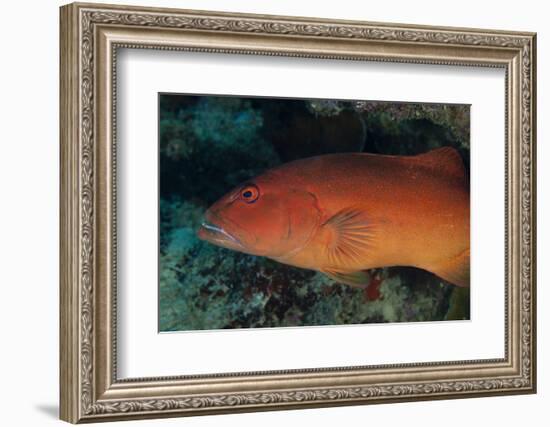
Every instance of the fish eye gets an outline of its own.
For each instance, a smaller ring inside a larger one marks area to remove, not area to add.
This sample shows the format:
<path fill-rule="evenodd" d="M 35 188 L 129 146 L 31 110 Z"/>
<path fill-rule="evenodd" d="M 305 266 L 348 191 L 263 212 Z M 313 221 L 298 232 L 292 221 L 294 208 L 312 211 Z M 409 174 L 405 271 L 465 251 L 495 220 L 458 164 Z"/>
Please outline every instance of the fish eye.
<path fill-rule="evenodd" d="M 256 201 L 258 199 L 259 195 L 259 188 L 252 184 L 248 184 L 243 187 L 240 192 L 240 199 L 247 203 L 252 203 Z"/>

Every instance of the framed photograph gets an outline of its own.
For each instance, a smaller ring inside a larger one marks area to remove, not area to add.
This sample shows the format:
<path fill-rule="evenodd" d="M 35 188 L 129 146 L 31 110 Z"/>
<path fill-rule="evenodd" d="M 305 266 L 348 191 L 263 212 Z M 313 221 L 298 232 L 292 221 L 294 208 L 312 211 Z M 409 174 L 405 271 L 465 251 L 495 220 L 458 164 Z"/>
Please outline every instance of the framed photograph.
<path fill-rule="evenodd" d="M 71 423 L 526 393 L 536 392 L 535 279 L 536 191 L 535 174 L 535 33 L 451 28 L 74 3 L 61 8 L 61 275 L 60 352 L 61 418 Z"/>

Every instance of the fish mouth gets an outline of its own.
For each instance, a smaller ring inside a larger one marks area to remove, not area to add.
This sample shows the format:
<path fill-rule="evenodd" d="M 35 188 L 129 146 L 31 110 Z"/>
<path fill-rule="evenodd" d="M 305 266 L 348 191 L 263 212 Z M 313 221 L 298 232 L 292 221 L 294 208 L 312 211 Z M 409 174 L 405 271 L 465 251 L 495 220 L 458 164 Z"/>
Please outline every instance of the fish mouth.
<path fill-rule="evenodd" d="M 234 236 L 222 227 L 211 222 L 207 221 L 203 221 L 197 233 L 197 235 L 200 239 L 208 241 L 219 246 L 225 247 L 233 249 L 239 249 L 243 248 L 242 243 Z"/>

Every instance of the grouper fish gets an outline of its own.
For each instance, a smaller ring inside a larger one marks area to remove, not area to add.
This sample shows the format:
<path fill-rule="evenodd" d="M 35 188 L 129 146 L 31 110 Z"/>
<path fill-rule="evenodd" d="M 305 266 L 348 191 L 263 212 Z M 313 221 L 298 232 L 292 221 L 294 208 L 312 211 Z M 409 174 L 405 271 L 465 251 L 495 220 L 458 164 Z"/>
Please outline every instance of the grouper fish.
<path fill-rule="evenodd" d="M 460 155 L 452 147 L 443 147 L 423 154 L 411 156 L 397 156 L 360 153 L 331 154 L 296 160 L 271 169 L 230 191 L 207 210 L 197 237 L 219 246 L 259 256 L 264 256 L 285 264 L 321 272 L 338 282 L 361 287 L 367 286 L 371 277 L 365 271 L 374 268 L 394 266 L 410 266 L 426 270 L 457 286 L 470 286 L 470 234 L 469 181 Z"/>

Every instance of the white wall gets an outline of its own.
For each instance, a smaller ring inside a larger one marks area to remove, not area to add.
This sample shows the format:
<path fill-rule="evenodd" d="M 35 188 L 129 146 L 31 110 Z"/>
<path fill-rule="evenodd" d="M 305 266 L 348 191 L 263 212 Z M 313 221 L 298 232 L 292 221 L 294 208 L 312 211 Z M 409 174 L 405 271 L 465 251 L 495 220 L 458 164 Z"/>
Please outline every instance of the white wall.
<path fill-rule="evenodd" d="M 2 5 L 2 56 L 0 86 L 0 201 L 0 283 L 5 293 L 0 299 L 1 340 L 0 361 L 0 396 L 2 425 L 57 425 L 58 377 L 58 82 L 58 6 L 62 3 L 56 0 L 7 2 Z M 548 363 L 550 352 L 550 339 L 548 335 L 550 297 L 545 284 L 549 279 L 550 270 L 545 260 L 550 254 L 548 223 L 550 196 L 548 190 L 550 151 L 544 143 L 549 137 L 549 126 L 541 119 L 550 115 L 550 103 L 546 76 L 550 75 L 550 31 L 542 2 L 536 0 L 487 2 L 464 0 L 459 2 L 390 0 L 373 2 L 350 0 L 326 1 L 286 0 L 257 1 L 235 0 L 171 0 L 153 1 L 133 0 L 134 4 L 203 9 L 441 25 L 534 31 L 538 32 L 539 202 L 538 238 L 539 242 L 539 319 L 538 323 L 539 379 L 539 395 L 500 397 L 445 401 L 260 413 L 154 421 L 129 422 L 123 425 L 165 425 L 212 426 L 221 424 L 247 426 L 265 425 L 269 426 L 310 424 L 319 426 L 358 422 L 371 425 L 452 426 L 485 425 L 546 425 L 550 402 Z"/>

